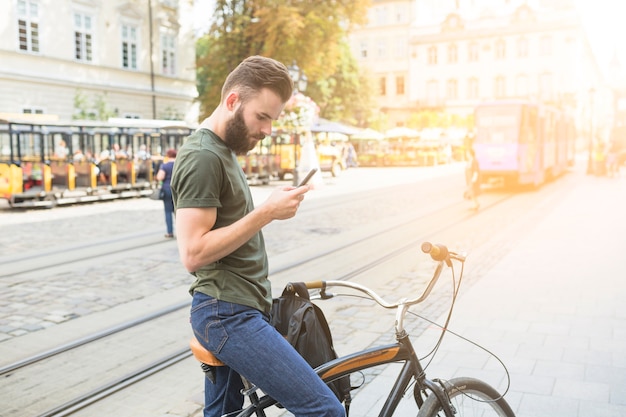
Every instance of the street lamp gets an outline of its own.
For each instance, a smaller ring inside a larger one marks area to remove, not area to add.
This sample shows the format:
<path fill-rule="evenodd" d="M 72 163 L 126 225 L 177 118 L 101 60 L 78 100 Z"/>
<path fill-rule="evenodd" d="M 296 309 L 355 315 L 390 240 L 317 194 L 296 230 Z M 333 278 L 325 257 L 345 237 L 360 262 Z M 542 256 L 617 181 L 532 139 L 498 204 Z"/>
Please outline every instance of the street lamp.
<path fill-rule="evenodd" d="M 308 83 L 308 79 L 304 72 L 299 68 L 294 60 L 292 64 L 288 69 L 290 76 L 294 83 L 294 95 L 299 91 L 305 91 Z"/>
<path fill-rule="evenodd" d="M 589 175 L 593 173 L 593 113 L 593 101 L 595 90 L 592 86 L 589 90 L 589 131 L 588 154 L 588 159 L 587 174 Z"/>
<path fill-rule="evenodd" d="M 308 79 L 304 72 L 299 68 L 294 60 L 292 64 L 288 69 L 290 76 L 294 84 L 294 88 L 293 95 L 306 90 Z M 298 159 L 299 133 L 297 130 L 294 135 L 294 160 L 293 183 L 294 186 L 297 186 L 299 181 L 298 178 L 298 167 L 299 163 Z"/>

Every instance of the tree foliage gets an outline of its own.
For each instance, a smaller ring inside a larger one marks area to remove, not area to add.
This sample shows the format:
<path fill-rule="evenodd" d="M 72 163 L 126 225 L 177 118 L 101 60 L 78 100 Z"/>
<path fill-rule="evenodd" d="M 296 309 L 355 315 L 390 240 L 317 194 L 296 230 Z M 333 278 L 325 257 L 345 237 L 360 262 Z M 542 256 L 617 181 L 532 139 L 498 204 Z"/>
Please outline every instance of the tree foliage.
<path fill-rule="evenodd" d="M 212 24 L 208 33 L 198 41 L 196 49 L 199 98 L 201 105 L 201 117 L 205 118 L 220 101 L 221 87 L 226 76 L 242 60 L 251 55 L 269 56 L 289 65 L 294 61 L 307 74 L 311 90 L 306 93 L 323 102 L 323 115 L 348 119 L 356 119 L 350 113 L 362 113 L 362 109 L 355 112 L 356 104 L 362 104 L 366 93 L 356 64 L 345 42 L 346 36 L 353 24 L 364 24 L 370 0 L 216 0 L 215 10 L 211 20 Z M 360 100 L 353 100 L 357 90 L 361 93 Z"/>
<path fill-rule="evenodd" d="M 340 121 L 357 126 L 365 127 L 370 117 L 372 107 L 369 80 L 360 70 L 356 61 L 351 54 L 349 46 L 344 41 L 339 45 L 341 51 L 337 65 L 334 73 L 313 83 L 306 93 L 319 105 L 321 117 L 331 120 Z"/>
<path fill-rule="evenodd" d="M 90 102 L 86 94 L 82 90 L 78 89 L 75 93 L 74 100 L 74 114 L 72 115 L 72 119 L 77 120 L 96 120 L 105 121 L 112 117 L 116 116 L 116 112 L 109 107 L 106 100 L 106 93 L 93 95 Z"/>

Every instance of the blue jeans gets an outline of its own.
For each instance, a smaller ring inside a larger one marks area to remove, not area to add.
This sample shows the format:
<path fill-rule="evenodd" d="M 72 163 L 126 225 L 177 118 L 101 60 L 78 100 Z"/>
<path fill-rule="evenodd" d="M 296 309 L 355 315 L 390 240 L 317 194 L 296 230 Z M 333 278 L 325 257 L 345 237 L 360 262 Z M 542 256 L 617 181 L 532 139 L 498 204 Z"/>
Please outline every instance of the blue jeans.
<path fill-rule="evenodd" d="M 269 324 L 267 315 L 250 307 L 218 300 L 202 293 L 196 292 L 193 297 L 191 312 L 191 323 L 195 336 L 201 344 L 228 366 L 216 367 L 216 384 L 211 383 L 209 379 L 205 377 L 205 400 L 204 417 L 216 417 L 241 409 L 243 402 L 243 397 L 240 392 L 242 385 L 239 375 L 243 375 L 252 383 L 276 400 L 297 417 L 345 417 L 345 410 L 334 394 L 292 346 Z"/>
<path fill-rule="evenodd" d="M 173 235 L 173 222 L 174 204 L 172 198 L 171 189 L 163 189 L 164 197 L 163 201 L 164 205 L 165 218 L 167 234 Z"/>

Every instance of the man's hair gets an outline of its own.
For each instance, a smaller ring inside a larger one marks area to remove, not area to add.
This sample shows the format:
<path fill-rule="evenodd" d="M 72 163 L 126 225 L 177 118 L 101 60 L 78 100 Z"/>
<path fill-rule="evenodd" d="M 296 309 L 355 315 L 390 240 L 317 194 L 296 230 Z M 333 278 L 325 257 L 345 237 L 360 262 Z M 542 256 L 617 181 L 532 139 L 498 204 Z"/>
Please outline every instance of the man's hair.
<path fill-rule="evenodd" d="M 259 56 L 251 56 L 242 61 L 227 77 L 222 89 L 222 99 L 223 101 L 230 90 L 238 90 L 242 103 L 255 96 L 264 88 L 266 88 L 275 93 L 281 98 L 283 102 L 287 102 L 291 96 L 293 91 L 293 83 L 288 70 L 285 65 L 271 58 Z"/>

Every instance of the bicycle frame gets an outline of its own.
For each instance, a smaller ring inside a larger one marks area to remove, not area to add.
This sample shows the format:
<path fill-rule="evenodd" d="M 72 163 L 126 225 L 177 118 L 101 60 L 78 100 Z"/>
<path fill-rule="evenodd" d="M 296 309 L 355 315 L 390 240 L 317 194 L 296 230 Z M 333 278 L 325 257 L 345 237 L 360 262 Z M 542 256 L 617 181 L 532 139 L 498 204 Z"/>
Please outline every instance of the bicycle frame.
<path fill-rule="evenodd" d="M 394 343 L 367 349 L 340 357 L 316 368 L 316 372 L 324 382 L 329 383 L 343 376 L 381 365 L 403 362 L 403 366 L 394 383 L 380 412 L 378 417 L 392 417 L 402 398 L 407 389 L 414 379 L 416 384 L 414 395 L 416 403 L 421 407 L 423 400 L 421 393 L 429 391 L 438 398 L 445 408 L 446 417 L 454 417 L 453 413 L 449 406 L 444 388 L 437 383 L 426 378 L 424 371 L 411 343 L 408 334 L 404 334 Z M 254 398 L 254 402 L 245 409 L 237 413 L 236 417 L 249 417 L 254 415 L 265 416 L 264 409 L 276 404 L 275 400 L 266 395 L 259 398 Z"/>
<path fill-rule="evenodd" d="M 407 333 L 399 337 L 396 343 L 371 348 L 341 357 L 320 366 L 316 370 L 319 376 L 327 383 L 346 375 L 376 366 L 399 362 L 405 362 L 380 412 L 378 417 L 391 417 L 411 382 L 415 378 L 416 388 L 413 393 L 418 406 L 422 405 L 423 400 L 420 393 L 427 389 L 439 398 L 442 404 L 447 404 L 445 392 L 441 386 L 436 383 L 425 378 L 425 373 L 411 343 Z M 452 417 L 452 412 L 449 408 L 445 411 L 447 416 Z"/>

